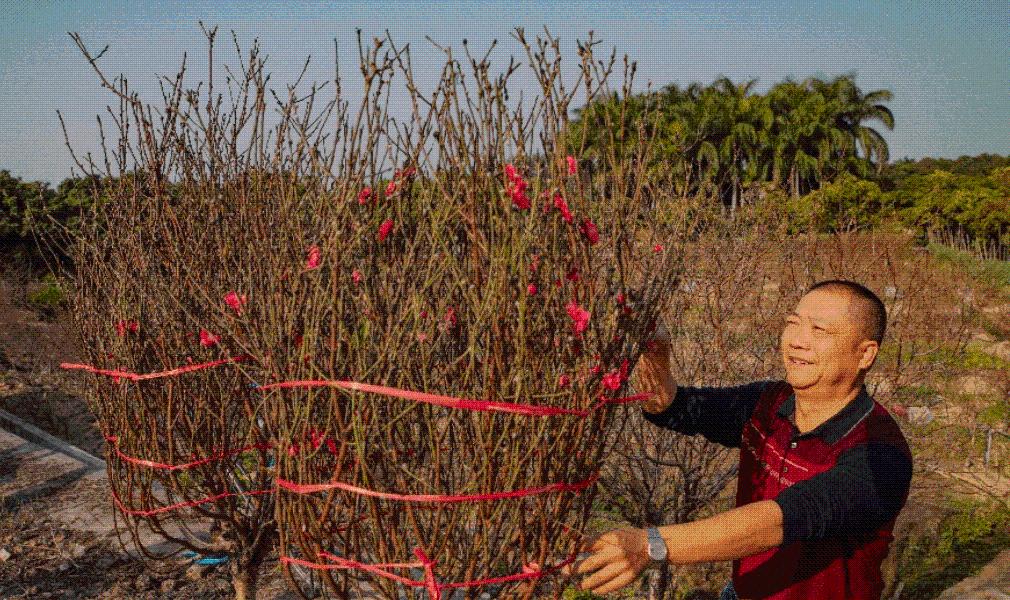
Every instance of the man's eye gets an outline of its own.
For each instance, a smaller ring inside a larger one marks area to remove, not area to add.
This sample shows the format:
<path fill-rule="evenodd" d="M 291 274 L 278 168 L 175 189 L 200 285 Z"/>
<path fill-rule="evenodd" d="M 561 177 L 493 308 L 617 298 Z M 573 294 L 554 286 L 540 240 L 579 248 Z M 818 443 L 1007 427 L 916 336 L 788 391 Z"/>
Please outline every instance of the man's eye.
<path fill-rule="evenodd" d="M 826 329 L 822 327 L 818 326 L 814 326 L 814 330 L 817 331 L 822 332 L 826 331 Z"/>

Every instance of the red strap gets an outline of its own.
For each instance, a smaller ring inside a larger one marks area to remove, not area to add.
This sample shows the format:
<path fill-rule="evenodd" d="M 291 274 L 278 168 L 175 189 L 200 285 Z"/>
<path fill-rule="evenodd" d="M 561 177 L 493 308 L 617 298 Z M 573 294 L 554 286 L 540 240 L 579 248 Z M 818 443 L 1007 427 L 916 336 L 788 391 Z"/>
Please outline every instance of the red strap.
<path fill-rule="evenodd" d="M 510 499 L 550 492 L 579 492 L 593 484 L 599 477 L 598 472 L 583 481 L 573 483 L 556 483 L 537 487 L 494 493 L 466 495 L 405 495 L 393 493 L 375 491 L 340 482 L 332 482 L 324 484 L 299 484 L 279 478 L 276 481 L 278 488 L 284 489 L 297 494 L 307 494 L 334 489 L 338 489 L 370 497 L 408 502 L 435 503 L 456 503 Z"/>
<path fill-rule="evenodd" d="M 281 382 L 259 386 L 257 390 L 323 387 L 334 387 L 393 397 L 453 408 L 481 411 L 491 411 L 536 416 L 571 415 L 586 417 L 594 410 L 608 404 L 618 404 L 637 401 L 651 397 L 650 392 L 622 398 L 609 399 L 601 398 L 593 408 L 586 410 L 521 404 L 462 398 L 405 390 L 385 386 L 342 380 L 299 380 Z"/>
<path fill-rule="evenodd" d="M 172 464 L 160 463 L 148 460 L 136 458 L 123 453 L 119 448 L 117 436 L 106 436 L 106 440 L 112 444 L 115 454 L 122 460 L 126 462 L 160 470 L 171 471 L 185 470 L 206 464 L 232 456 L 255 450 L 267 450 L 273 447 L 270 443 L 260 443 L 248 446 L 235 450 L 227 451 L 202 459 L 188 463 L 178 464 Z"/>
<path fill-rule="evenodd" d="M 60 368 L 68 370 L 83 370 L 92 373 L 131 380 L 135 382 L 178 375 L 190 372 L 218 366 L 229 363 L 238 362 L 250 359 L 247 354 L 234 357 L 180 367 L 164 371 L 142 374 L 138 374 L 127 371 L 99 369 L 88 365 L 73 363 L 61 363 Z"/>
<path fill-rule="evenodd" d="M 230 497 L 243 496 L 257 496 L 275 493 L 276 488 L 269 488 L 269 489 L 249 491 L 250 492 L 228 492 L 211 496 L 201 499 L 192 501 L 182 502 L 172 505 L 149 510 L 137 510 L 127 508 L 123 503 L 116 492 L 112 489 L 112 497 L 119 510 L 125 514 L 133 516 L 148 517 L 187 507 L 193 507 Z"/>

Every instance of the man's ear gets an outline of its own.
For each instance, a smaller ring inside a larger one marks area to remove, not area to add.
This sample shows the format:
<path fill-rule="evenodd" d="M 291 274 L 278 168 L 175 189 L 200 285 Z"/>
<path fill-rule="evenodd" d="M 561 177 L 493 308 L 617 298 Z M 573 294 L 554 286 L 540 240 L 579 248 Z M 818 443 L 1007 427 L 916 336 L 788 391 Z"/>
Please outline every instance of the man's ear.
<path fill-rule="evenodd" d="M 877 342 L 872 340 L 865 340 L 859 344 L 860 357 L 859 366 L 860 370 L 866 371 L 871 368 L 875 361 L 879 351 L 879 346 Z"/>

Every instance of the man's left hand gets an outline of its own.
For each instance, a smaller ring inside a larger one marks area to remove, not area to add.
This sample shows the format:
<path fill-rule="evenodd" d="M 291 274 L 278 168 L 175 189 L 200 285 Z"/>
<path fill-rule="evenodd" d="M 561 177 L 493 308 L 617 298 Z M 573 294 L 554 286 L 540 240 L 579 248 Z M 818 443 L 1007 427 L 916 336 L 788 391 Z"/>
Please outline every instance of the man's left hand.
<path fill-rule="evenodd" d="M 651 561 L 648 555 L 648 545 L 647 534 L 644 529 L 631 528 L 611 531 L 601 535 L 587 543 L 584 548 L 593 554 L 575 565 L 575 573 L 580 575 L 591 574 L 580 583 L 579 589 L 599 594 L 603 594 L 620 589 L 634 582 Z"/>

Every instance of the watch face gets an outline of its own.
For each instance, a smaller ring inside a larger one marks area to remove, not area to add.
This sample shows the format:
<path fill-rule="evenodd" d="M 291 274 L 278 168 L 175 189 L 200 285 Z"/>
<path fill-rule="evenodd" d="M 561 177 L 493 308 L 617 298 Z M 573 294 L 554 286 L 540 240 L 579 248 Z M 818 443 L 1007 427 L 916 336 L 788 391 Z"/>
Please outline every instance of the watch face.
<path fill-rule="evenodd" d="M 650 530 L 648 533 L 648 554 L 650 559 L 660 561 L 665 560 L 667 553 L 667 548 L 665 543 L 656 530 Z"/>

